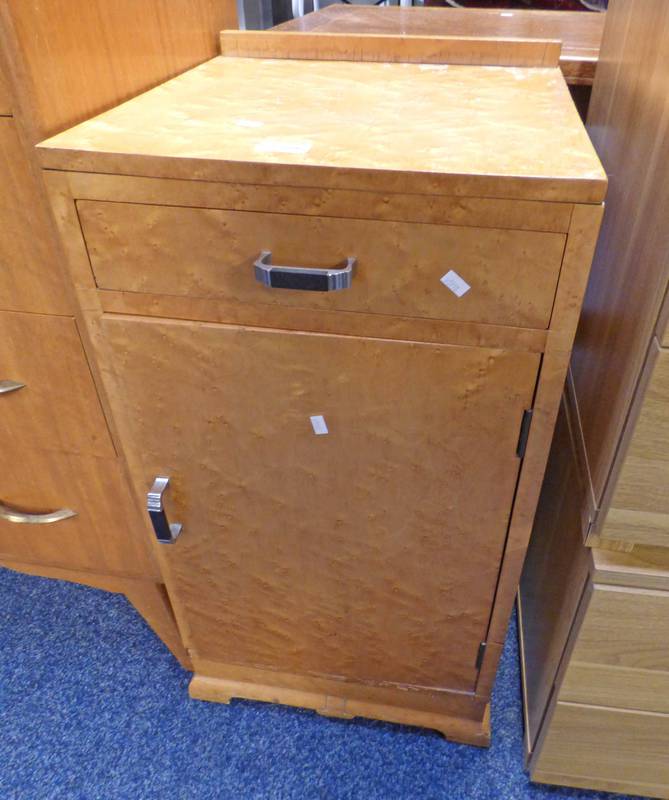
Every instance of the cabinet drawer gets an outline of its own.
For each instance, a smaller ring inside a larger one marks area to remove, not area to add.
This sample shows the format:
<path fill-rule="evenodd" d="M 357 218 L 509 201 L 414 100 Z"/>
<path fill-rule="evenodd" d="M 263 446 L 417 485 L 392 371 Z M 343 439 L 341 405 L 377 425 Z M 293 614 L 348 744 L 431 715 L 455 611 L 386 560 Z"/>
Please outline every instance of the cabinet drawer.
<path fill-rule="evenodd" d="M 155 570 L 149 549 L 150 542 L 116 460 L 39 451 L 23 448 L 20 452 L 4 451 L 2 472 L 0 476 L 0 502 L 3 507 L 0 517 L 0 559 L 109 573 L 120 573 L 140 576 L 155 575 Z M 53 513 L 65 509 L 75 512 L 75 516 L 48 523 L 20 522 L 21 515 Z"/>
<path fill-rule="evenodd" d="M 532 779 L 549 782 L 569 778 L 574 782 L 564 781 L 569 785 L 591 786 L 587 781 L 596 781 L 595 786 L 600 786 L 600 782 L 606 782 L 611 790 L 623 791 L 625 787 L 620 784 L 629 784 L 628 791 L 669 798 L 669 715 L 644 713 L 559 702 L 548 724 L 548 731 L 539 756 L 532 771 Z"/>
<path fill-rule="evenodd" d="M 560 691 L 560 699 L 582 703 L 608 705 L 627 708 L 669 712 L 669 593 L 612 586 L 595 585 L 588 606 Z"/>
<path fill-rule="evenodd" d="M 555 233 L 436 225 L 429 224 L 92 201 L 78 201 L 77 206 L 97 286 L 102 289 L 219 298 L 257 305 L 260 320 L 262 305 L 277 304 L 298 307 L 501 324 L 542 329 L 548 327 L 565 241 L 564 235 Z M 266 287 L 255 279 L 253 264 L 262 251 L 271 251 L 271 264 L 295 267 L 338 268 L 351 256 L 358 260 L 350 288 L 328 292 Z M 455 292 L 440 280 L 450 272 Z"/>
<path fill-rule="evenodd" d="M 0 311 L 0 447 L 19 453 L 26 448 L 114 457 L 114 449 L 74 320 L 70 318 Z"/>

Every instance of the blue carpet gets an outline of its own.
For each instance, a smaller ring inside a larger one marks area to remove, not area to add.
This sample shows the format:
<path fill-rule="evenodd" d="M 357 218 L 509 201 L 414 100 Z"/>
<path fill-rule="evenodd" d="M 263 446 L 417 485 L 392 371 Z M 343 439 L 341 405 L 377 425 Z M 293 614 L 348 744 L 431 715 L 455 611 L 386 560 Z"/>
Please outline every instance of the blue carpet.
<path fill-rule="evenodd" d="M 187 688 L 189 678 L 123 597 L 67 583 L 25 576 L 0 569 L 0 799 L 7 800 L 53 799 L 118 800 L 292 799 L 439 800 L 520 800 L 524 798 L 605 798 L 613 795 L 530 785 L 522 766 L 522 728 L 515 623 L 506 642 L 493 702 L 493 745 L 489 751 L 449 743 L 433 732 L 365 720 L 342 721 L 325 719 L 307 711 L 238 700 L 227 706 L 188 700 Z"/>

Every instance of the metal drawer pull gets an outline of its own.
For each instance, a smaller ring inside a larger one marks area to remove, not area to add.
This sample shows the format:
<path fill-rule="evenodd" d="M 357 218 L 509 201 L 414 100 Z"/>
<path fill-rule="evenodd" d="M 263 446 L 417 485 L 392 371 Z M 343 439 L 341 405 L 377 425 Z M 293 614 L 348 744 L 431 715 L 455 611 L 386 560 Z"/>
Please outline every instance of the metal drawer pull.
<path fill-rule="evenodd" d="M 254 263 L 254 267 L 256 280 L 271 288 L 276 288 L 322 292 L 343 290 L 351 287 L 356 264 L 356 257 L 347 257 L 346 266 L 340 269 L 325 269 L 271 265 L 271 251 L 263 251 Z"/>
<path fill-rule="evenodd" d="M 166 514 L 163 503 L 163 496 L 169 485 L 169 477 L 163 476 L 156 477 L 150 490 L 147 494 L 147 508 L 153 527 L 158 542 L 165 544 L 173 544 L 181 533 L 183 526 L 179 523 L 169 523 Z"/>
<path fill-rule="evenodd" d="M 5 394 L 13 392 L 25 387 L 25 384 L 18 382 L 10 380 L 0 380 L 0 394 Z"/>
<path fill-rule="evenodd" d="M 0 519 L 9 522 L 19 524 L 52 524 L 76 516 L 76 512 L 69 509 L 61 509 L 45 513 L 28 513 L 20 511 L 0 503 Z"/>

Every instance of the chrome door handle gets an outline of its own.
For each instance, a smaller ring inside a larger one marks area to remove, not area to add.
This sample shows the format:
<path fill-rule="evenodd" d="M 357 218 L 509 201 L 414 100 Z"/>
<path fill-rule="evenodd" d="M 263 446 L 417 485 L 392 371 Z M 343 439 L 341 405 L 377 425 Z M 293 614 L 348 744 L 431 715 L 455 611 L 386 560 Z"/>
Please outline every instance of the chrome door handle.
<path fill-rule="evenodd" d="M 25 387 L 25 384 L 18 382 L 10 380 L 0 380 L 0 394 L 4 394 L 13 392 Z"/>
<path fill-rule="evenodd" d="M 150 490 L 147 494 L 147 508 L 153 527 L 158 542 L 165 544 L 173 544 L 181 533 L 183 526 L 179 523 L 169 523 L 164 507 L 163 500 L 163 496 L 169 485 L 169 477 L 163 476 L 157 476 Z"/>
<path fill-rule="evenodd" d="M 1 503 L 0 504 L 0 520 L 18 524 L 51 524 L 76 516 L 76 512 L 66 508 L 44 513 L 37 513 L 23 512 Z"/>
<path fill-rule="evenodd" d="M 255 279 L 268 287 L 318 292 L 337 291 L 350 288 L 356 265 L 356 257 L 348 257 L 345 267 L 337 269 L 327 269 L 271 265 L 271 251 L 264 250 L 254 263 Z"/>

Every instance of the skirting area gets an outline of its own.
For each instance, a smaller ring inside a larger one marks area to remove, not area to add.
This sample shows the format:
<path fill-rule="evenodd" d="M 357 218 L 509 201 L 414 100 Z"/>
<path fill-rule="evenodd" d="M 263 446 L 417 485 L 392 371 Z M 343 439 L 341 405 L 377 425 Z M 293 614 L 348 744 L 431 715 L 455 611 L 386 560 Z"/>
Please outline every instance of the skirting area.
<path fill-rule="evenodd" d="M 5 800 L 94 800 L 199 800 L 212 799 L 389 800 L 511 800 L 551 798 L 606 798 L 614 795 L 531 785 L 522 768 L 522 727 L 515 622 L 507 640 L 492 705 L 493 744 L 489 751 L 450 743 L 431 731 L 361 720 L 331 720 L 303 710 L 235 700 L 230 706 L 189 700 L 187 688 L 190 677 L 162 646 L 123 597 L 67 583 L 19 575 L 0 568 L 0 796 Z"/>

